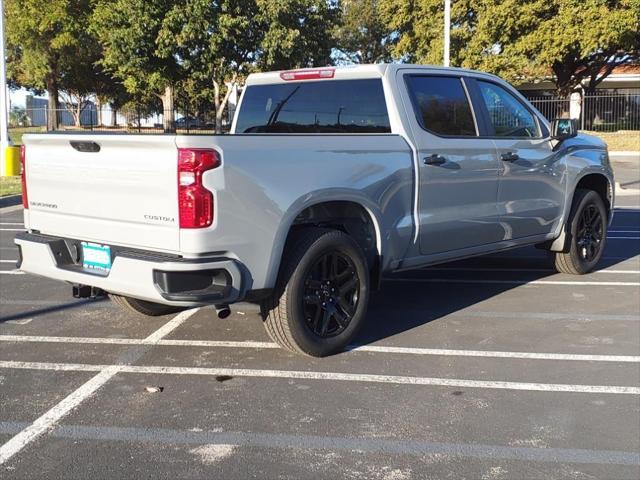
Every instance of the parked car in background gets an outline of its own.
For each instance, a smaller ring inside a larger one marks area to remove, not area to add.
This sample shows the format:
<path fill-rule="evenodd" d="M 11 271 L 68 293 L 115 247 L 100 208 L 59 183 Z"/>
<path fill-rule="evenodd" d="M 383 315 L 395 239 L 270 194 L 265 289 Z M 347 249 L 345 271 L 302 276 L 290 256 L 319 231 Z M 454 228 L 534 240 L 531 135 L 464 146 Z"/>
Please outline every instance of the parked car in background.
<path fill-rule="evenodd" d="M 175 122 L 175 129 L 214 129 L 215 125 L 200 118 L 188 116 L 178 118 Z"/>
<path fill-rule="evenodd" d="M 25 135 L 23 152 L 25 232 L 17 235 L 21 270 L 72 283 L 76 297 L 106 292 L 118 304 L 145 315 L 161 315 L 189 307 L 214 304 L 223 317 L 234 302 L 246 301 L 259 303 L 268 334 L 285 349 L 322 357 L 342 350 L 364 324 L 370 292 L 377 289 L 385 274 L 533 244 L 554 252 L 557 270 L 578 275 L 591 271 L 601 258 L 613 209 L 614 181 L 605 143 L 594 137 L 577 133 L 574 121 L 561 120 L 550 123 L 516 90 L 496 76 L 469 70 L 411 65 L 366 65 L 342 68 L 320 68 L 249 75 L 229 136 L 55 134 Z"/>

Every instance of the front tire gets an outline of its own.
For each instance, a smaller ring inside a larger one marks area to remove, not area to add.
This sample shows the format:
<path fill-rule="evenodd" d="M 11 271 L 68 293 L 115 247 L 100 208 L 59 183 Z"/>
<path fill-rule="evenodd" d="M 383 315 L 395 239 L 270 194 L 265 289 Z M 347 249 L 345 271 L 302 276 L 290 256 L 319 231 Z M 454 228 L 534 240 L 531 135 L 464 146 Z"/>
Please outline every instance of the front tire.
<path fill-rule="evenodd" d="M 262 304 L 262 313 L 266 330 L 271 338 L 282 347 L 290 351 L 316 357 L 324 357 L 344 350 L 364 323 L 369 295 L 369 272 L 363 251 L 351 237 L 341 231 L 317 228 L 307 228 L 295 234 L 285 252 L 277 284 L 272 297 Z"/>
<path fill-rule="evenodd" d="M 576 275 L 588 273 L 594 269 L 602 256 L 606 243 L 608 219 L 606 207 L 602 199 L 598 193 L 592 190 L 578 189 L 575 194 L 572 207 L 567 226 L 568 242 L 568 250 L 564 252 L 556 252 L 555 257 L 555 267 L 558 272 Z"/>
<path fill-rule="evenodd" d="M 117 305 L 126 311 L 135 313 L 139 315 L 148 316 L 159 316 L 177 313 L 185 308 L 171 306 L 142 300 L 129 297 L 112 294 L 109 294 L 109 298 Z"/>

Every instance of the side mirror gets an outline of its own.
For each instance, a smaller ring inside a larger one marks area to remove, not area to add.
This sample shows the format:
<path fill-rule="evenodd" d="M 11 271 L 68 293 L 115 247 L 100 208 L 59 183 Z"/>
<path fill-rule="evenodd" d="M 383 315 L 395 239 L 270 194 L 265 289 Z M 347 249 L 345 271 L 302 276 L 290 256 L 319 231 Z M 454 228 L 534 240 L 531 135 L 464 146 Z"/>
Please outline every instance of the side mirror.
<path fill-rule="evenodd" d="M 576 136 L 578 132 L 578 123 L 576 119 L 559 118 L 552 121 L 551 130 L 551 137 L 553 140 L 557 140 L 561 142 L 567 139 L 572 138 Z"/>

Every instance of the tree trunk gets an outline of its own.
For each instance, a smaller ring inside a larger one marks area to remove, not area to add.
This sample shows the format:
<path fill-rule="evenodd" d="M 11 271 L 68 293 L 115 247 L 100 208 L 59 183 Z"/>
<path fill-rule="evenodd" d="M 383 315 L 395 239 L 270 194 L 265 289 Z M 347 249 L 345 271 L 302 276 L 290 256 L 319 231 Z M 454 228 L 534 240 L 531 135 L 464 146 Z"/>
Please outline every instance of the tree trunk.
<path fill-rule="evenodd" d="M 215 133 L 218 134 L 222 133 L 221 114 L 219 114 L 221 109 L 220 107 L 221 103 L 220 96 L 220 84 L 215 80 L 213 81 L 214 89 L 214 98 L 215 120 Z"/>
<path fill-rule="evenodd" d="M 222 120 L 224 111 L 226 107 L 233 88 L 235 84 L 237 78 L 237 74 L 234 74 L 225 94 L 221 100 L 220 97 L 220 84 L 215 80 L 213 81 L 214 87 L 214 103 L 216 116 L 215 119 L 215 133 L 218 134 L 222 133 Z"/>
<path fill-rule="evenodd" d="M 100 98 L 96 96 L 96 106 L 95 104 L 97 117 L 96 124 L 98 126 L 102 126 L 102 103 Z"/>
<path fill-rule="evenodd" d="M 117 119 L 118 111 L 112 104 L 111 109 L 111 127 L 117 127 Z"/>
<path fill-rule="evenodd" d="M 58 110 L 59 106 L 58 99 L 59 94 L 57 82 L 54 77 L 49 77 L 46 82 L 47 84 L 48 101 L 47 108 L 47 131 L 57 130 L 59 126 L 58 117 Z"/>
<path fill-rule="evenodd" d="M 75 108 L 75 126 L 77 127 L 81 127 L 81 122 L 82 106 L 82 102 L 79 100 Z"/>
<path fill-rule="evenodd" d="M 164 93 L 161 97 L 163 108 L 163 127 L 165 133 L 175 133 L 175 123 L 174 100 L 174 89 L 172 85 L 168 85 L 165 89 Z"/>

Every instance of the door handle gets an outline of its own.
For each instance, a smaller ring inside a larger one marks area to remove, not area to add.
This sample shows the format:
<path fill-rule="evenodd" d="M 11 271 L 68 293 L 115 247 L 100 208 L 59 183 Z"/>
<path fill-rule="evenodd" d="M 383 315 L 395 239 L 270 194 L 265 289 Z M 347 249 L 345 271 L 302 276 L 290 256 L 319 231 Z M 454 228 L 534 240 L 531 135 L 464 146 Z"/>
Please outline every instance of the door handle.
<path fill-rule="evenodd" d="M 435 153 L 429 156 L 428 156 L 423 159 L 423 163 L 426 165 L 431 165 L 438 166 L 443 164 L 447 161 L 445 157 L 441 155 Z"/>
<path fill-rule="evenodd" d="M 520 158 L 518 154 L 513 152 L 506 152 L 501 155 L 501 161 L 512 162 L 516 161 Z"/>

